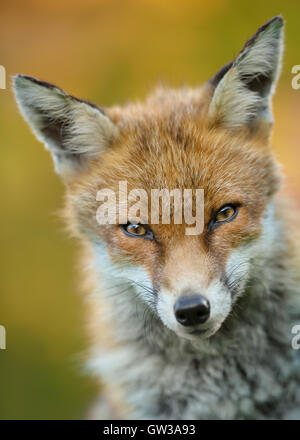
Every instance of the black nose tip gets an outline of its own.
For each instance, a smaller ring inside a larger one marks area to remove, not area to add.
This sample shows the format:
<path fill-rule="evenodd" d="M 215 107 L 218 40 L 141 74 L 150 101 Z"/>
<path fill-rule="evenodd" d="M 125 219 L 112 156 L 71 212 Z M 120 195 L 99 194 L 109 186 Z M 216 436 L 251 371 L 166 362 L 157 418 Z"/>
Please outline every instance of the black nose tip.
<path fill-rule="evenodd" d="M 199 324 L 203 324 L 209 318 L 210 312 L 210 306 L 209 301 L 205 298 L 199 295 L 195 296 L 189 297 L 180 297 L 176 302 L 174 306 L 174 310 L 175 316 L 178 322 L 184 326 L 191 326 Z"/>

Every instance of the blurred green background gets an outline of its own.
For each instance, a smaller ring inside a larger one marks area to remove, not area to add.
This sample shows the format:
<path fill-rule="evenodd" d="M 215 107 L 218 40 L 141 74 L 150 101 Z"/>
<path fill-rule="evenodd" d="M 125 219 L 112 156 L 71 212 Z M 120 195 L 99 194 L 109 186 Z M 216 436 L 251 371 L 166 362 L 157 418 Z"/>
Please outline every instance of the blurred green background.
<path fill-rule="evenodd" d="M 1 157 L 0 164 L 1 200 L 0 323 L 7 328 L 7 351 L 0 350 L 0 418 L 63 418 L 82 418 L 97 392 L 96 382 L 82 373 L 80 354 L 88 347 L 84 329 L 84 309 L 78 286 L 76 243 L 69 239 L 55 213 L 62 205 L 63 186 L 54 173 L 50 156 L 35 139 L 17 111 L 10 88 L 10 74 L 25 73 L 55 83 L 75 95 L 106 105 L 144 97 L 152 85 L 161 79 L 177 87 L 183 83 L 195 85 L 205 81 L 235 56 L 246 40 L 260 25 L 273 16 L 282 13 L 286 20 L 286 49 L 282 76 L 274 102 L 276 122 L 273 139 L 275 149 L 287 175 L 286 187 L 300 205 L 299 148 L 300 124 L 300 92 L 291 88 L 291 66 L 300 63 L 300 1 L 260 1 L 242 2 L 238 0 L 217 1 L 183 0 L 80 0 L 70 2 L 29 0 L 25 1 L 2 0 L 0 11 L 0 65 L 5 66 L 7 73 L 7 90 L 0 90 L 0 125 Z"/>

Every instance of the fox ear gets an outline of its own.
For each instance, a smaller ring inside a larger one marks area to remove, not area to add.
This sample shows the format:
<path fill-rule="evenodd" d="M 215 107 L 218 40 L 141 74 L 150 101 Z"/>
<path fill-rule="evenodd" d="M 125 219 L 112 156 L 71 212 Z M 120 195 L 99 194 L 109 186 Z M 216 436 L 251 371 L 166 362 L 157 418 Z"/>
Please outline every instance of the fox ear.
<path fill-rule="evenodd" d="M 216 74 L 216 76 L 210 82 L 214 89 L 213 95 L 209 108 L 208 116 L 211 123 L 215 125 L 221 125 L 230 129 L 238 129 L 247 126 L 252 130 L 259 127 L 261 123 L 267 123 L 267 125 L 263 125 L 268 131 L 272 122 L 271 99 L 280 71 L 283 42 L 283 21 L 282 17 L 278 16 L 264 24 L 246 44 L 234 61 L 228 64 Z"/>
<path fill-rule="evenodd" d="M 72 175 L 86 164 L 88 160 L 94 158 L 114 140 L 118 134 L 117 126 L 98 108 L 92 104 L 69 95 L 57 87 L 45 82 L 23 75 L 18 75 L 13 78 L 15 96 L 21 112 L 25 119 L 31 127 L 37 138 L 46 145 L 53 157 L 56 171 L 65 179 Z"/>

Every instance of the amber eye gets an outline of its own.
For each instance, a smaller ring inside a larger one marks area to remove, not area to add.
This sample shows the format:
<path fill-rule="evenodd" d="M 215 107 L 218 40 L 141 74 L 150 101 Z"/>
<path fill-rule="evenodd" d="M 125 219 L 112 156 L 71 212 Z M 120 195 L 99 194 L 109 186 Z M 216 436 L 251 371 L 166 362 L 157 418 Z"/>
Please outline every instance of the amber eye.
<path fill-rule="evenodd" d="M 233 220 L 236 216 L 238 211 L 238 207 L 234 205 L 227 205 L 223 207 L 215 214 L 214 221 L 214 223 L 218 223 L 227 222 Z"/>
<path fill-rule="evenodd" d="M 240 204 L 227 204 L 214 213 L 211 219 L 208 224 L 208 231 L 212 232 L 217 226 L 221 226 L 223 223 L 230 222 L 234 219 L 235 219 L 237 215 L 239 210 Z"/>
<path fill-rule="evenodd" d="M 141 237 L 149 239 L 153 239 L 153 233 L 151 230 L 148 225 L 146 225 L 135 223 L 129 223 L 125 225 L 120 225 L 121 228 L 127 235 L 135 237 Z"/>

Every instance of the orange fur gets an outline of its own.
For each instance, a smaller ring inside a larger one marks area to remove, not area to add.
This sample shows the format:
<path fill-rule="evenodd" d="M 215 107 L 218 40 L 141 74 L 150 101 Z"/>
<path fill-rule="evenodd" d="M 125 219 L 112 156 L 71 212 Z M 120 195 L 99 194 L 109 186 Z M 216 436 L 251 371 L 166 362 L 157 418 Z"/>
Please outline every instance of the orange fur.
<path fill-rule="evenodd" d="M 209 282 L 215 270 L 224 268 L 232 249 L 260 234 L 261 230 L 261 215 L 271 194 L 277 190 L 281 179 L 272 153 L 265 141 L 269 134 L 264 131 L 251 134 L 248 129 L 241 130 L 234 136 L 223 128 L 209 125 L 203 110 L 207 108 L 210 96 L 205 85 L 205 92 L 194 95 L 187 91 L 174 92 L 167 90 L 161 90 L 148 100 L 145 105 L 139 104 L 122 109 L 122 118 L 119 110 L 111 109 L 109 114 L 113 121 L 118 119 L 114 115 L 119 113 L 118 124 L 122 129 L 122 137 L 117 143 L 90 164 L 88 168 L 67 184 L 67 208 L 65 214 L 72 229 L 81 236 L 80 229 L 90 230 L 107 244 L 112 259 L 116 262 L 126 260 L 143 267 L 152 279 L 153 284 L 173 288 L 181 276 L 190 274 L 191 278 L 199 276 L 199 266 Z M 210 236 L 206 229 L 200 237 L 185 236 L 185 224 L 175 225 L 150 225 L 159 241 L 159 246 L 153 241 L 132 239 L 124 235 L 116 225 L 99 226 L 96 220 L 96 192 L 103 187 L 117 190 L 118 181 L 128 181 L 128 191 L 133 188 L 143 188 L 149 193 L 149 188 L 203 188 L 205 196 L 205 229 L 213 211 L 230 202 L 242 203 L 237 221 L 225 225 Z M 94 346 L 114 346 L 113 337 L 106 334 L 111 323 L 98 314 L 88 318 Z"/>

